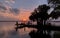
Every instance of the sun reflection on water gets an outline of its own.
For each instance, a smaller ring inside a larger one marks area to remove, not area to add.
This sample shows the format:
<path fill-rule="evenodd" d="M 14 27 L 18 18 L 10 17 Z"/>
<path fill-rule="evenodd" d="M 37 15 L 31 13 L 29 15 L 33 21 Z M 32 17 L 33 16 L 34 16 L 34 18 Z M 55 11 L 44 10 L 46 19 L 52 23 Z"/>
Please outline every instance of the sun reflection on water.
<path fill-rule="evenodd" d="M 33 29 L 29 28 L 31 29 L 25 28 L 26 30 L 24 32 L 24 28 L 20 29 L 19 28 L 17 32 L 16 33 L 15 27 L 15 23 L 0 23 L 0 38 L 29 38 L 31 37 L 27 34 Z"/>

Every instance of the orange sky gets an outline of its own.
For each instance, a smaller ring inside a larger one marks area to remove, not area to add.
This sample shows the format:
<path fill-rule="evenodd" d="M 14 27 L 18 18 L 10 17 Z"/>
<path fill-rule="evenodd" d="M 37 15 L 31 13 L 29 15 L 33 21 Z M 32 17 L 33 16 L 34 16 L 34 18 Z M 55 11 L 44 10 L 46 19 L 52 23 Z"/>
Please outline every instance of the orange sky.
<path fill-rule="evenodd" d="M 21 10 L 20 13 L 19 18 L 22 20 L 27 19 L 25 20 L 29 20 L 29 15 L 30 17 L 31 11 L 29 10 Z"/>
<path fill-rule="evenodd" d="M 9 20 L 9 19 L 7 19 L 7 18 L 11 18 L 10 20 L 15 20 L 18 19 L 18 20 L 29 20 L 29 16 L 30 16 L 31 12 L 30 10 L 20 9 L 19 14 L 16 15 L 14 15 L 13 11 L 12 13 L 9 10 L 7 10 L 3 12 L 0 11 L 0 18 L 6 18 L 6 19 L 3 19 L 3 20 Z M 2 19 L 1 20 L 2 20 Z"/>

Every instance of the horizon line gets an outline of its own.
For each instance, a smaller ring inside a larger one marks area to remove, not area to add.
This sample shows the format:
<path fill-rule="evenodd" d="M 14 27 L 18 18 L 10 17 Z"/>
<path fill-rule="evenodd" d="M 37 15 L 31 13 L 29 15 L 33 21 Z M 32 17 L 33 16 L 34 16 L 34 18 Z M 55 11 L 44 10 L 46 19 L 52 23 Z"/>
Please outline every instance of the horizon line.
<path fill-rule="evenodd" d="M 1 22 L 25 22 L 21 20 L 19 21 L 0 21 Z M 48 21 L 51 22 L 60 22 L 60 21 Z"/>
<path fill-rule="evenodd" d="M 1 22 L 26 22 L 24 21 L 0 21 Z"/>

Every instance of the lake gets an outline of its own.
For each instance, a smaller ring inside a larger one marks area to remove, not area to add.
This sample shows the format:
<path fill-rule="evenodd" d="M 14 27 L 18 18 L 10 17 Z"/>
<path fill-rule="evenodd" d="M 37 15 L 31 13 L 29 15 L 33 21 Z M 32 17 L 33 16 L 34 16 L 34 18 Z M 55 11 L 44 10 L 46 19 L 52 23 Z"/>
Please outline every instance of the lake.
<path fill-rule="evenodd" d="M 16 25 L 15 27 L 15 22 L 0 22 L 0 38 L 30 38 L 29 33 L 31 31 L 35 29 L 33 28 L 28 28 L 26 27 L 24 32 L 24 28 L 20 29 L 18 29 L 17 33 L 15 29 Z M 60 23 L 51 23 L 59 26 L 60 24 Z"/>
<path fill-rule="evenodd" d="M 24 32 L 24 28 L 20 29 L 18 29 L 17 33 L 15 29 L 16 25 L 15 27 L 15 22 L 0 22 L 0 38 L 30 38 L 29 33 L 29 32 L 33 30 L 33 28 L 27 28 L 26 26 L 25 30 L 26 29 Z"/>

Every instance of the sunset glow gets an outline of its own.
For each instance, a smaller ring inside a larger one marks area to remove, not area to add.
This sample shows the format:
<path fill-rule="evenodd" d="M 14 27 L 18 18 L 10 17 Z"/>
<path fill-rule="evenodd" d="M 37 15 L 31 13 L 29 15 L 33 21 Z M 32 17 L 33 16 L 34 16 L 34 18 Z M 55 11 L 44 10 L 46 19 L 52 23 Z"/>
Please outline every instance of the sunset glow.
<path fill-rule="evenodd" d="M 25 28 L 23 27 L 26 24 L 26 25 L 34 25 L 34 24 L 37 24 L 37 22 L 30 21 L 29 17 L 36 7 L 37 8 L 38 6 L 42 4 L 47 4 L 47 0 L 0 0 L 0 21 L 3 21 L 3 22 L 0 22 L 0 38 L 30 38 L 29 34 L 31 31 L 36 30 L 37 31 L 37 29 L 36 28 L 29 28 L 27 27 Z M 23 28 L 19 29 L 20 28 L 20 26 L 22 26 Z M 16 32 L 16 29 L 19 30 Z M 12 21 L 11 23 L 10 21 Z M 21 25 L 19 26 L 19 25 Z M 5 22 L 4 21 L 5 21 Z M 8 22 L 7 22 L 8 21 Z M 32 23 L 31 23 L 32 22 Z M 17 27 L 17 28 L 16 27 Z M 26 30 L 25 30 L 26 29 Z M 40 31 L 39 32 L 40 32 Z"/>
<path fill-rule="evenodd" d="M 23 19 L 23 21 L 27 21 L 27 19 Z"/>
<path fill-rule="evenodd" d="M 34 0 L 25 0 L 27 1 L 23 0 L 0 0 L 0 9 L 1 7 L 0 12 L 0 17 L 1 19 L 0 20 L 23 20 L 24 19 L 29 20 L 29 17 L 32 11 L 40 4 L 41 4 L 40 1 L 40 0 L 37 1 L 37 0 L 32 1 Z M 43 2 L 43 5 L 45 1 L 45 5 L 46 3 L 47 5 L 46 0 L 42 0 L 44 1 L 41 0 L 41 2 Z"/>

